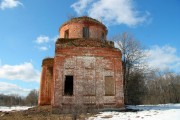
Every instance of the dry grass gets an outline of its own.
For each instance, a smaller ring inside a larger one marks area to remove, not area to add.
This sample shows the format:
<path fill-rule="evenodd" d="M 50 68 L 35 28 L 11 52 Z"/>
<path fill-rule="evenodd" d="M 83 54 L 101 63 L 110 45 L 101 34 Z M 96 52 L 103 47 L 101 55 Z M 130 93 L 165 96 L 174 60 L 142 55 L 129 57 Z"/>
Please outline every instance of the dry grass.
<path fill-rule="evenodd" d="M 54 114 L 53 115 L 51 106 L 41 106 L 43 107 L 38 107 L 27 109 L 29 110 L 21 111 L 5 112 L 0 112 L 0 120 L 72 120 L 72 114 Z M 78 115 L 78 120 L 85 120 L 85 118 L 92 116 L 89 114 L 81 114 L 83 115 Z"/>

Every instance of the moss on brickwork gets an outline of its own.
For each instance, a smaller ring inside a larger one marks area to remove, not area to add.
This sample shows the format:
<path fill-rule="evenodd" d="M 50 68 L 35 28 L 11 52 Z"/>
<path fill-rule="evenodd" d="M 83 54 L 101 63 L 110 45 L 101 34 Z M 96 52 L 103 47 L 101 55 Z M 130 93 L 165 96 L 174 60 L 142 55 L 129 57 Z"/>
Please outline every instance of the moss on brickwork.
<path fill-rule="evenodd" d="M 56 44 L 63 44 L 71 42 L 78 39 L 78 38 L 69 39 L 67 38 L 59 38 L 58 40 L 57 38 Z"/>
<path fill-rule="evenodd" d="M 71 46 L 82 47 L 103 47 L 114 48 L 113 44 L 112 46 L 112 40 L 111 42 L 109 41 L 103 41 L 99 39 L 90 38 L 86 39 L 88 38 L 81 38 L 71 39 L 63 38 L 59 38 L 56 42 L 56 44 L 59 44 L 62 48 Z"/>
<path fill-rule="evenodd" d="M 44 58 L 42 62 L 42 66 L 47 65 L 49 66 L 53 66 L 54 62 L 54 58 L 46 57 L 48 58 Z"/>

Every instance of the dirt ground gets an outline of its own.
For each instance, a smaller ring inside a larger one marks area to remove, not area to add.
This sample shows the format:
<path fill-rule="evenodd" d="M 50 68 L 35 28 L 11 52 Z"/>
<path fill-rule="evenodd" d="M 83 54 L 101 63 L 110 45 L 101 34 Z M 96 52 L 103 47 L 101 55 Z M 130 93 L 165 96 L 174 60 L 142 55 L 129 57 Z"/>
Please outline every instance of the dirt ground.
<path fill-rule="evenodd" d="M 36 107 L 28 109 L 29 110 L 19 111 L 3 112 L 0 111 L 0 120 L 72 120 L 72 115 L 70 114 L 56 114 L 52 113 L 52 107 L 50 106 L 42 106 L 40 107 Z M 91 116 L 87 114 L 85 115 L 80 115 L 76 118 L 79 120 L 84 120 L 88 117 L 86 116 Z"/>

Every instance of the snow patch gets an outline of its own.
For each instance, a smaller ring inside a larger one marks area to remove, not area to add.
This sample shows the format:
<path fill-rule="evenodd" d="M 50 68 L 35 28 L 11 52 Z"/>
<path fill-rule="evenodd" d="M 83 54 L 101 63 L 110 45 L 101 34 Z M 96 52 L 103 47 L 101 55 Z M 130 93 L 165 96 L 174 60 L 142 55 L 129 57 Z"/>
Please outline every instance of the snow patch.
<path fill-rule="evenodd" d="M 127 106 L 128 108 L 137 110 L 137 109 L 141 111 L 133 112 L 102 112 L 94 117 L 91 117 L 87 120 L 102 120 L 106 119 L 111 120 L 179 120 L 180 118 L 180 104 L 167 104 L 163 105 L 145 105 L 131 106 Z"/>
<path fill-rule="evenodd" d="M 15 111 L 19 111 L 26 110 L 30 108 L 31 108 L 33 107 L 25 106 L 14 106 L 12 107 L 0 106 L 0 111 L 4 112 Z"/>

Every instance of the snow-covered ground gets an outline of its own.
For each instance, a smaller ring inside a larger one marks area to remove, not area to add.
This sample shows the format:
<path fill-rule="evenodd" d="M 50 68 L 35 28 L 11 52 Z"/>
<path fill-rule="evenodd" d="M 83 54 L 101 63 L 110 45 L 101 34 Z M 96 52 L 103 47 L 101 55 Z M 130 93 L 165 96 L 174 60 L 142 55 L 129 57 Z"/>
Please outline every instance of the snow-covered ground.
<path fill-rule="evenodd" d="M 27 109 L 32 107 L 27 106 L 16 106 L 10 107 L 0 106 L 0 111 L 4 111 L 2 112 L 9 111 L 16 111 L 27 110 Z"/>
<path fill-rule="evenodd" d="M 100 114 L 93 116 L 95 117 L 91 117 L 87 120 L 180 120 L 180 104 L 167 104 L 163 105 L 144 105 L 132 106 L 128 106 L 128 108 L 132 109 L 136 109 L 141 111 L 133 112 L 101 112 Z"/>
<path fill-rule="evenodd" d="M 134 112 L 101 112 L 101 113 L 94 116 L 95 117 L 91 117 L 87 120 L 180 120 L 180 104 L 167 104 L 163 105 L 144 105 L 132 106 L 128 106 L 128 108 L 138 110 L 140 111 Z M 0 111 L 15 111 L 26 110 L 32 107 L 25 106 L 7 107 L 0 106 Z"/>

